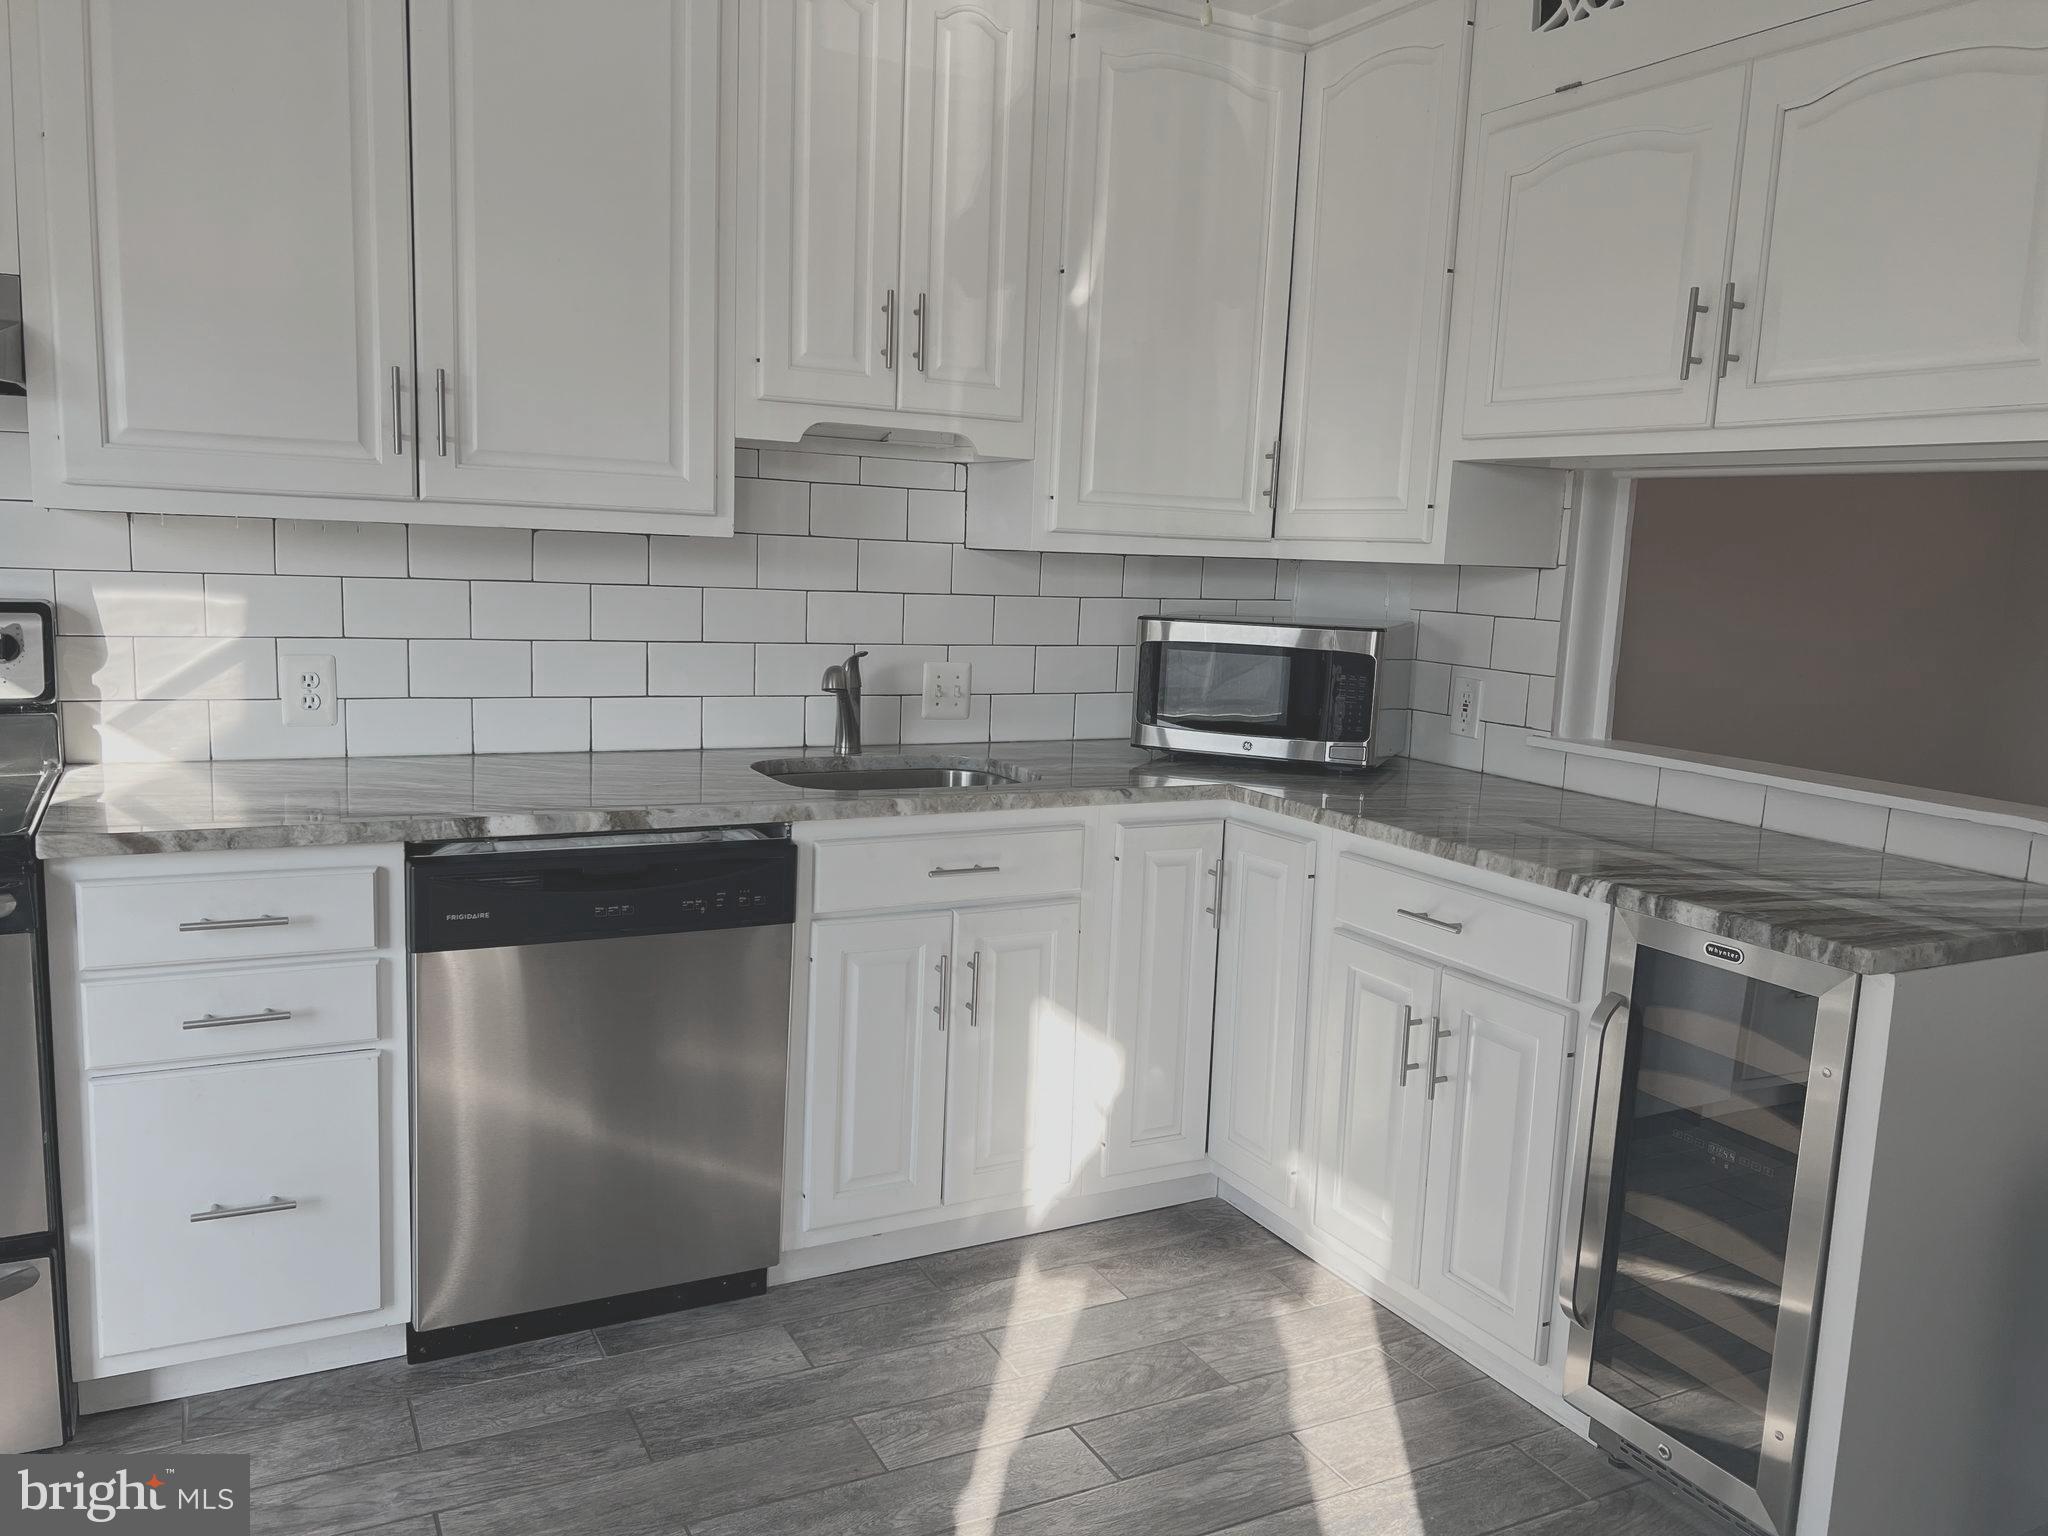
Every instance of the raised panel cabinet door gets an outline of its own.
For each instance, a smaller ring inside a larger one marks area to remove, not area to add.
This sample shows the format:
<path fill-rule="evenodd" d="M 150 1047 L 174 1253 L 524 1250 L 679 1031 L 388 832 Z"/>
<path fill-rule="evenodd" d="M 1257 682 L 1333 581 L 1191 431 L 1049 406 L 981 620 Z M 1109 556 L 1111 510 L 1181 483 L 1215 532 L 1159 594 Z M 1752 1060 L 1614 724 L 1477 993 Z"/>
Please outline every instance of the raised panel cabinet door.
<path fill-rule="evenodd" d="M 1463 433 L 1468 437 L 1707 427 L 1712 417 L 1725 253 L 1733 206 L 1748 71 L 1738 67 L 1695 79 L 1621 88 L 1584 102 L 1573 93 L 1481 119 L 1475 237 L 1468 288 L 1472 311 Z"/>
<path fill-rule="evenodd" d="M 1733 278 L 1738 301 L 1718 416 L 1722 424 L 1842 420 L 2048 408 L 2048 9 L 2033 0 L 1997 0 L 1951 7 L 1759 63 L 1752 89 Z M 2038 428 L 2017 423 L 2006 435 L 2039 437 Z"/>
<path fill-rule="evenodd" d="M 1573 1021 L 1564 1013 L 1446 972 L 1440 998 L 1443 1036 L 1437 1060 L 1438 1077 L 1432 1112 L 1421 1288 L 1444 1309 L 1530 1358 L 1541 1360 L 1556 1271 L 1551 1206 L 1556 1182 L 1566 1043 Z"/>
<path fill-rule="evenodd" d="M 1057 492 L 1052 523 L 1060 531 L 1264 540 L 1273 533 L 1274 453 L 1279 437 L 1303 79 L 1303 55 L 1221 32 L 1085 3 L 1076 5 L 1068 91 L 1068 156 L 1057 396 Z"/>
<path fill-rule="evenodd" d="M 943 913 L 915 917 L 817 922 L 811 945 L 804 1223 L 807 1230 L 937 1208 L 941 1201 L 946 1097 L 945 968 L 949 963 L 951 918 Z"/>
<path fill-rule="evenodd" d="M 1303 1053 L 1307 1021 L 1307 981 L 1314 843 L 1234 823 L 1226 828 L 1212 1070 L 1210 1147 L 1212 1157 L 1231 1177 L 1285 1210 L 1295 1206 L 1298 1188 Z"/>
<path fill-rule="evenodd" d="M 947 415 L 1019 420 L 1024 416 L 1032 197 L 1038 0 L 909 0 L 905 112 L 905 157 L 902 301 L 905 306 L 900 401 L 904 409 Z"/>
<path fill-rule="evenodd" d="M 189 0 L 170 6 L 115 0 L 55 0 L 38 11 L 47 251 L 58 440 L 47 445 L 67 484 L 411 499 L 415 495 L 412 282 L 405 0 L 347 0 L 282 6 L 270 0 Z"/>
<path fill-rule="evenodd" d="M 1431 538 L 1433 481 L 1447 346 L 1454 220 L 1469 37 L 1464 0 L 1429 0 L 1310 53 L 1303 129 L 1279 502 L 1274 533 L 1283 538 L 1417 542 Z"/>
<path fill-rule="evenodd" d="M 950 1038 L 945 1201 L 949 1204 L 1035 1191 L 1061 1193 L 1075 1178 L 1070 1152 L 1074 1078 L 1080 909 L 1078 901 L 1028 907 L 964 911 L 956 916 Z"/>
<path fill-rule="evenodd" d="M 706 513 L 715 511 L 719 8 L 703 0 L 417 0 L 411 7 L 418 272 L 422 496 L 432 500 Z"/>
<path fill-rule="evenodd" d="M 740 182 L 741 345 L 753 348 L 751 370 L 742 367 L 742 390 L 761 400 L 894 408 L 902 353 L 904 306 L 899 273 L 905 0 L 753 0 L 741 8 Z"/>
<path fill-rule="evenodd" d="M 1331 939 L 1319 1006 L 1319 1085 L 1313 1225 L 1389 1277 L 1413 1283 L 1422 1224 L 1430 1052 L 1439 975 L 1435 968 L 1340 932 Z"/>
<path fill-rule="evenodd" d="M 1109 1055 L 1098 1090 L 1108 1097 L 1102 1171 L 1110 1177 L 1203 1160 L 1207 1153 L 1209 1087 L 1217 956 L 1216 895 L 1222 855 L 1223 825 L 1220 821 L 1127 824 L 1116 831 L 1114 884 L 1111 897 Z"/>

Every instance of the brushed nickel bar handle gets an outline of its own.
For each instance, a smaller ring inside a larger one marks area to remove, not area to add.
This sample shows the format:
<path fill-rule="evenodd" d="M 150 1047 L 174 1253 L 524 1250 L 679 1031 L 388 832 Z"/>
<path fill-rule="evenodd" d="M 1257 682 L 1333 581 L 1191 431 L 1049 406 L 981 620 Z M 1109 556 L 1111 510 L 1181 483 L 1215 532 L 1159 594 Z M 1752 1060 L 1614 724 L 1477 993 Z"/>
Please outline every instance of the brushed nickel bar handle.
<path fill-rule="evenodd" d="M 1461 934 L 1464 930 L 1464 923 L 1439 919 L 1428 913 L 1397 908 L 1397 915 L 1455 934 Z"/>
<path fill-rule="evenodd" d="M 1211 904 L 1203 910 L 1212 917 L 1212 926 L 1220 931 L 1221 910 L 1223 903 L 1223 885 L 1221 875 L 1221 862 L 1219 861 L 1206 869 L 1206 877 L 1215 883 L 1215 893 L 1211 899 Z"/>
<path fill-rule="evenodd" d="M 914 312 L 917 329 L 915 350 L 912 358 L 920 374 L 927 374 L 928 293 L 919 292 Z"/>
<path fill-rule="evenodd" d="M 1682 382 L 1689 381 L 1693 367 L 1705 366 L 1705 359 L 1695 354 L 1698 321 L 1701 316 L 1709 312 L 1710 307 L 1701 303 L 1701 288 L 1693 285 L 1687 304 L 1687 319 L 1683 351 L 1684 355 L 1680 376 Z"/>
<path fill-rule="evenodd" d="M 1271 451 L 1264 456 L 1271 467 L 1265 495 L 1269 505 L 1269 510 L 1277 510 L 1277 496 L 1281 471 L 1279 459 L 1281 441 L 1277 439 Z"/>
<path fill-rule="evenodd" d="M 276 916 L 266 915 L 252 918 L 224 919 L 207 918 L 182 922 L 177 926 L 180 933 L 192 933 L 257 929 L 289 926 L 291 919 L 287 916 Z"/>
<path fill-rule="evenodd" d="M 884 319 L 884 332 L 882 354 L 886 369 L 893 372 L 897 365 L 896 351 L 897 327 L 897 289 L 891 288 L 886 291 L 886 297 L 881 309 Z"/>
<path fill-rule="evenodd" d="M 1724 296 L 1724 309 L 1720 337 L 1720 358 L 1719 377 L 1725 379 L 1728 374 L 1730 365 L 1742 361 L 1741 355 L 1731 351 L 1732 329 L 1736 312 L 1746 310 L 1748 306 L 1746 301 L 1738 301 L 1736 284 L 1731 281 L 1726 286 Z"/>
<path fill-rule="evenodd" d="M 267 1009 L 262 1011 L 236 1015 L 220 1016 L 208 1014 L 198 1019 L 183 1021 L 180 1027 L 184 1030 L 204 1030 L 235 1026 L 263 1024 L 289 1021 L 294 1017 L 290 1010 Z"/>
<path fill-rule="evenodd" d="M 999 873 L 1002 866 L 975 864 L 970 866 L 954 867 L 941 866 L 932 868 L 928 873 L 928 878 L 937 878 L 969 875 Z"/>
<path fill-rule="evenodd" d="M 980 977 L 979 966 L 979 952 L 977 949 L 967 960 L 967 967 L 970 974 L 970 991 L 967 1008 L 970 1027 L 978 1026 L 978 1002 Z"/>
<path fill-rule="evenodd" d="M 950 955 L 942 954 L 936 967 L 939 977 L 939 1000 L 933 1010 L 939 1021 L 939 1029 L 941 1033 L 945 1032 L 947 1025 L 947 1010 L 950 1005 Z"/>
<path fill-rule="evenodd" d="M 1403 1040 L 1402 1063 L 1397 1086 L 1404 1088 L 1411 1073 L 1422 1069 L 1422 1065 L 1408 1060 L 1409 1048 L 1414 1029 L 1422 1021 L 1414 1017 L 1411 1006 L 1403 1005 L 1402 1010 L 1402 1036 Z"/>
<path fill-rule="evenodd" d="M 1628 998 L 1617 992 L 1609 992 L 1591 1020 L 1593 1063 L 1589 1092 L 1580 1117 L 1580 1133 L 1572 1154 L 1577 1171 L 1576 1214 L 1567 1229 L 1570 1237 L 1570 1253 L 1561 1258 L 1558 1301 L 1576 1327 L 1591 1328 L 1592 1310 L 1581 1301 L 1583 1281 L 1589 1271 L 1597 1278 L 1602 1266 L 1606 1212 L 1594 1212 L 1591 1193 L 1594 1159 L 1594 1143 L 1600 1125 L 1602 1092 L 1605 1085 L 1607 1052 L 1612 1022 L 1629 1009 Z M 1600 1217 L 1599 1231 L 1590 1241 L 1592 1263 L 1588 1265 L 1588 1218 L 1596 1214 Z"/>
<path fill-rule="evenodd" d="M 406 441 L 403 416 L 403 380 L 401 364 L 392 364 L 391 371 L 392 437 L 394 453 L 402 457 L 406 451 Z"/>
<path fill-rule="evenodd" d="M 197 1223 L 216 1221 L 263 1214 L 279 1213 L 297 1209 L 299 1204 L 297 1200 L 274 1195 L 267 1201 L 251 1205 L 231 1207 L 216 1203 L 204 1211 L 192 1213 L 189 1217 L 190 1222 Z"/>
<path fill-rule="evenodd" d="M 449 449 L 449 432 L 447 410 L 448 386 L 446 369 L 436 368 L 436 407 L 439 457 L 447 457 Z"/>
<path fill-rule="evenodd" d="M 1429 1077 L 1426 1093 L 1427 1100 L 1433 1102 L 1436 1095 L 1436 1088 L 1451 1081 L 1450 1076 L 1439 1074 L 1440 1050 L 1442 1041 L 1451 1037 L 1453 1032 L 1442 1028 L 1440 1018 L 1432 1018 L 1425 1021 L 1432 1029 L 1428 1063 Z"/>

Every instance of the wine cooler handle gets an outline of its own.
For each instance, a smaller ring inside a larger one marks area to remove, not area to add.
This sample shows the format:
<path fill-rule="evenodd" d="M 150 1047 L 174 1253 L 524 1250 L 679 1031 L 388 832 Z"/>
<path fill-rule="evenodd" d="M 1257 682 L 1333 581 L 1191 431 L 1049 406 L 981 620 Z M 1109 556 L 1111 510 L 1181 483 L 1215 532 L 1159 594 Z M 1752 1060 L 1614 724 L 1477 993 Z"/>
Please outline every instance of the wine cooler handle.
<path fill-rule="evenodd" d="M 1579 1133 L 1573 1149 L 1573 1179 L 1570 1188 L 1576 1188 L 1576 1215 L 1567 1228 L 1571 1245 L 1561 1261 L 1558 1302 L 1577 1327 L 1591 1328 L 1593 1306 L 1582 1299 L 1589 1274 L 1596 1287 L 1602 1266 L 1608 1207 L 1610 1203 L 1619 1106 L 1620 1068 L 1609 1077 L 1608 1056 L 1614 1045 L 1625 1043 L 1631 1006 L 1625 995 L 1610 991 L 1596 1010 L 1591 1023 L 1592 1062 L 1589 1088 L 1579 1119 Z M 1603 1193 L 1596 1199 L 1591 1188 L 1597 1175 Z M 1624 1021 L 1620 1030 L 1613 1028 L 1617 1016 Z"/>

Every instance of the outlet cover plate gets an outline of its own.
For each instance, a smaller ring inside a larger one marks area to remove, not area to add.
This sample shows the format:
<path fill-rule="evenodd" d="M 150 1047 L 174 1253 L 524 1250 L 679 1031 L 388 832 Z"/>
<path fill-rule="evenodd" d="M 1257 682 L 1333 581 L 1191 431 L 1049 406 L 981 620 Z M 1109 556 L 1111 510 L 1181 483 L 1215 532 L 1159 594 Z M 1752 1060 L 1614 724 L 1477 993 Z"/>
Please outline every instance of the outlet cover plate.
<path fill-rule="evenodd" d="M 1483 679 L 1467 674 L 1460 674 L 1455 677 L 1451 699 L 1451 730 L 1453 735 L 1468 738 L 1477 737 L 1481 715 L 1483 688 Z"/>
<path fill-rule="evenodd" d="M 279 684 L 284 723 L 289 726 L 333 726 L 338 724 L 338 701 L 334 658 L 328 655 L 308 654 L 286 654 L 279 657 Z"/>

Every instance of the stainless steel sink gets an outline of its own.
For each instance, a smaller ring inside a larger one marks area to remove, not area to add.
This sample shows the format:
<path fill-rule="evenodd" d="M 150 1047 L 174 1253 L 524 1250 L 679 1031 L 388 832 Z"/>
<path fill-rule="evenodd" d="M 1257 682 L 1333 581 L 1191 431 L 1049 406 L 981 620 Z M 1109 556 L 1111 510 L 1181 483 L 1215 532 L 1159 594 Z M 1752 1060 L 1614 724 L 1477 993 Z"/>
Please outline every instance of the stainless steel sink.
<path fill-rule="evenodd" d="M 795 758 L 762 760 L 751 764 L 754 770 L 783 784 L 800 789 L 844 792 L 976 788 L 1019 783 L 1029 776 L 1020 770 L 1006 769 L 982 760 L 864 757 L 847 758 Z"/>

